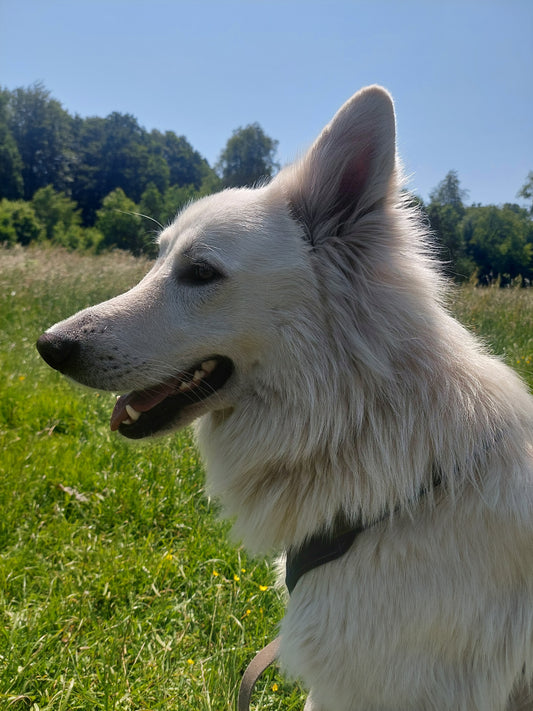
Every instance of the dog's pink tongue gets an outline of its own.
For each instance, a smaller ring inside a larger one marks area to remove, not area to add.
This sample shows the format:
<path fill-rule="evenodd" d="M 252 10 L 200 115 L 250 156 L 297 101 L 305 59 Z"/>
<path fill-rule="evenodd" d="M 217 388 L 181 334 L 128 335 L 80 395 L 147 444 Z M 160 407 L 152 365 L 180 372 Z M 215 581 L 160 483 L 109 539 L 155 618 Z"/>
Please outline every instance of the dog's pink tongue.
<path fill-rule="evenodd" d="M 175 391 L 175 385 L 167 383 L 141 391 L 134 391 L 126 395 L 120 396 L 116 402 L 110 420 L 110 428 L 113 432 L 118 429 L 120 424 L 130 417 L 126 409 L 127 404 L 131 406 L 138 412 L 145 412 L 149 410 L 159 403 Z"/>

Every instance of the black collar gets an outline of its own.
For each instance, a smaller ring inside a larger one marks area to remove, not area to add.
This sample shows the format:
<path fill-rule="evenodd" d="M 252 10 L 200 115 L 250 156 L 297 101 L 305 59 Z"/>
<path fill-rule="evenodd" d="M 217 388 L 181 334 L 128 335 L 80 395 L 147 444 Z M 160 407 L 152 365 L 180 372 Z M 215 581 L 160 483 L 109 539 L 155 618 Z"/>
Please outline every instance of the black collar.
<path fill-rule="evenodd" d="M 306 573 L 315 568 L 339 558 L 347 552 L 359 534 L 387 518 L 389 514 L 385 513 L 377 519 L 364 526 L 361 522 L 354 525 L 348 522 L 344 514 L 338 514 L 332 528 L 326 531 L 322 530 L 309 538 L 299 547 L 288 547 L 286 558 L 286 572 L 285 583 L 291 595 L 300 578 Z M 440 486 L 442 482 L 441 472 L 435 472 L 430 485 L 422 487 L 415 501 L 424 497 L 431 490 Z M 398 506 L 395 511 L 399 510 Z"/>

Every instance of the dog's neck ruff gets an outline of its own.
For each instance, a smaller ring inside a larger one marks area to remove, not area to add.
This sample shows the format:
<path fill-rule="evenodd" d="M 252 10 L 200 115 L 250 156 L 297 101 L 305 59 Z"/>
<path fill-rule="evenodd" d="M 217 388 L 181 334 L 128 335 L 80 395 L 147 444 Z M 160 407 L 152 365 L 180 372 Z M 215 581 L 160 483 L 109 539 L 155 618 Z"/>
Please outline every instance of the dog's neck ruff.
<path fill-rule="evenodd" d="M 338 513 L 332 528 L 328 530 L 323 530 L 311 536 L 300 547 L 289 547 L 286 556 L 286 568 L 285 583 L 291 595 L 297 583 L 304 574 L 322 565 L 342 557 L 354 543 L 358 535 L 389 517 L 390 513 L 385 513 L 378 518 L 365 525 L 360 521 L 354 525 L 348 521 L 344 514 Z M 435 472 L 430 485 L 422 487 L 412 503 L 424 498 L 428 493 L 441 485 L 442 479 L 440 472 Z M 400 507 L 396 507 L 392 513 L 397 512 Z"/>

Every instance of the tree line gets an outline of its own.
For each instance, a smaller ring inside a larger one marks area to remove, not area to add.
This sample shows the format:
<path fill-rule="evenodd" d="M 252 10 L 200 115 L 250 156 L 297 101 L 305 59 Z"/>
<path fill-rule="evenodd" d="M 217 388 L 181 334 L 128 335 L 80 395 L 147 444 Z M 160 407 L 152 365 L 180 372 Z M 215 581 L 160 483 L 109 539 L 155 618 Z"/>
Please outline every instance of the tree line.
<path fill-rule="evenodd" d="M 427 217 L 436 253 L 447 273 L 458 281 L 472 280 L 484 285 L 497 280 L 504 285 L 519 279 L 525 284 L 533 283 L 533 171 L 529 173 L 523 186 L 517 193 L 517 197 L 530 203 L 527 209 L 516 203 L 507 203 L 501 206 L 475 204 L 466 206 L 468 192 L 461 188 L 458 172 L 451 170 L 431 193 L 428 204 L 419 201 L 420 207 Z"/>
<path fill-rule="evenodd" d="M 136 254 L 155 252 L 153 237 L 160 227 L 169 223 L 183 205 L 191 200 L 224 188 L 253 184 L 271 177 L 279 167 L 275 160 L 277 142 L 265 134 L 258 122 L 234 131 L 213 168 L 184 138 L 171 131 L 145 130 L 132 115 L 115 112 L 104 118 L 71 116 L 41 83 L 13 90 L 0 89 L 0 244 L 47 242 L 75 249 L 98 251 L 113 248 L 127 249 Z M 468 193 L 462 189 L 456 171 L 450 171 L 430 195 L 427 204 L 413 196 L 428 220 L 435 249 L 444 269 L 457 280 L 476 280 L 483 284 L 498 278 L 503 284 L 518 278 L 533 280 L 533 171 L 516 196 L 529 203 L 529 209 L 513 204 L 498 206 L 466 205 Z"/>

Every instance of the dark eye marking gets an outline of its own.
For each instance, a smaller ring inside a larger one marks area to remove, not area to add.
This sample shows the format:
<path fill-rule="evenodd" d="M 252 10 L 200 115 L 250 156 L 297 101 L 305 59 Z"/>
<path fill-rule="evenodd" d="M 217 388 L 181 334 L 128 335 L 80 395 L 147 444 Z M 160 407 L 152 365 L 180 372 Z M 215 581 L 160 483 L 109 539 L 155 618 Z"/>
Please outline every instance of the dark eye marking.
<path fill-rule="evenodd" d="M 222 280 L 224 275 L 212 265 L 207 262 L 203 261 L 201 262 L 194 262 L 181 269 L 178 274 L 178 277 L 187 284 L 200 286 Z"/>

